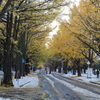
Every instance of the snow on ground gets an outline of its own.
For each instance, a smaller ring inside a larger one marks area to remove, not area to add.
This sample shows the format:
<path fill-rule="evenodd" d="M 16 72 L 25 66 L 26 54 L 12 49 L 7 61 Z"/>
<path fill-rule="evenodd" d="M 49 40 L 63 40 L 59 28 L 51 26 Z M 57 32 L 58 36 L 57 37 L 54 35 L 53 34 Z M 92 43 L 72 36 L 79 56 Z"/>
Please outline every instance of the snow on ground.
<path fill-rule="evenodd" d="M 38 76 L 34 75 L 35 76 L 29 76 L 21 77 L 21 79 L 13 79 L 13 84 L 15 88 L 33 88 L 37 86 L 38 86 L 38 81 L 39 83 Z"/>
<path fill-rule="evenodd" d="M 2 71 L 0 71 L 0 74 L 4 74 L 4 72 Z"/>
<path fill-rule="evenodd" d="M 3 73 L 4 75 L 3 71 L 0 71 L 0 79 L 3 78 Z"/>
<path fill-rule="evenodd" d="M 87 78 L 87 74 L 82 74 L 82 76 L 72 75 L 72 73 L 67 73 L 69 74 L 63 74 L 63 76 L 71 78 L 82 81 L 89 83 L 90 81 L 95 82 L 99 82 L 100 80 L 100 76 L 98 79 L 96 75 L 91 75 L 91 78 Z"/>
<path fill-rule="evenodd" d="M 14 79 L 12 80 L 13 82 L 14 87 L 17 88 L 33 88 L 38 86 L 39 80 L 37 75 L 36 74 L 38 73 L 34 73 L 31 75 L 30 73 L 28 76 L 22 77 L 19 79 Z M 3 78 L 3 71 L 0 71 L 0 78 Z M 14 74 L 14 71 L 13 72 Z"/>
<path fill-rule="evenodd" d="M 71 85 L 71 84 L 64 81 L 60 79 L 60 81 L 57 77 L 56 79 L 53 75 L 50 75 L 50 76 L 63 84 L 71 89 L 79 94 L 80 94 L 87 97 L 95 98 L 95 100 L 100 100 L 100 95 L 94 94 L 96 93 L 92 93 L 92 92 L 85 89 L 83 89 L 74 85 Z M 71 73 L 69 74 L 63 74 L 63 76 L 69 77 L 73 77 L 75 79 L 81 79 L 86 82 L 93 81 L 100 81 L 100 79 L 99 77 L 97 80 L 96 75 L 93 75 L 90 79 L 89 77 L 88 79 L 86 74 L 82 74 L 82 76 L 80 77 L 75 76 L 77 75 L 72 75 Z M 90 100 L 89 98 L 88 100 Z M 49 81 L 50 81 L 50 80 L 49 79 Z M 91 98 L 91 100 L 92 100 L 92 99 Z"/>
<path fill-rule="evenodd" d="M 38 86 L 39 80 L 37 75 L 36 74 L 38 73 L 35 72 L 35 73 L 30 74 L 32 75 L 28 74 L 30 75 L 23 77 L 20 78 L 22 79 L 13 79 L 13 83 L 15 88 L 33 88 L 37 86 Z M 62 83 L 73 90 L 74 91 L 80 94 L 80 93 L 85 96 L 88 96 L 98 98 L 97 100 L 100 100 L 100 95 L 95 94 L 90 91 L 89 91 L 85 89 L 80 88 L 76 86 L 72 85 L 71 84 L 66 82 L 62 80 L 60 80 L 57 78 L 56 78 L 51 74 L 46 74 L 49 75 L 54 78 L 58 81 Z M 72 73 L 68 73 L 70 74 L 62 74 L 63 76 L 73 78 L 77 80 L 79 80 L 87 82 L 94 81 L 95 82 L 99 82 L 100 80 L 100 78 L 96 78 L 96 75 L 92 75 L 91 78 L 87 78 L 87 74 L 82 74 L 82 76 L 81 77 L 77 77 L 77 75 L 72 75 Z M 53 87 L 55 87 L 53 85 L 55 84 L 52 82 L 53 81 L 48 78 L 46 78 L 50 83 L 50 80 Z M 2 74 L 4 73 L 0 71 L 0 74 Z M 45 74 L 44 76 L 46 77 Z"/>

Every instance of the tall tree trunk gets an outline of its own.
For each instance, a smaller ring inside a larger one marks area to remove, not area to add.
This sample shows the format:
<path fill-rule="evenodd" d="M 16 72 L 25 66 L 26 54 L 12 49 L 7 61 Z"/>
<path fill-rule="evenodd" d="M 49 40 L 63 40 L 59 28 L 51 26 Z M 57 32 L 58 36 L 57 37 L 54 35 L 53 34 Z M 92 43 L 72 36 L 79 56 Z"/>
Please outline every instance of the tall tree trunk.
<path fill-rule="evenodd" d="M 29 58 L 26 59 L 25 70 L 25 74 L 26 76 L 29 72 L 29 63 L 28 65 L 29 61 Z"/>
<path fill-rule="evenodd" d="M 22 52 L 22 57 L 25 61 L 26 56 L 25 58 L 26 54 L 26 50 L 25 39 L 25 32 L 21 34 L 20 46 L 21 54 Z M 22 66 L 21 71 L 21 75 L 24 76 L 25 76 L 25 62 L 22 62 L 22 64 L 21 68 Z"/>
<path fill-rule="evenodd" d="M 18 23 L 17 16 L 15 16 L 14 21 L 14 25 L 13 38 L 16 42 L 17 38 L 17 37 L 19 25 Z M 11 48 L 11 67 L 13 67 L 13 66 L 14 60 L 13 62 L 14 56 L 14 49 L 15 45 L 12 41 Z"/>
<path fill-rule="evenodd" d="M 71 60 L 73 61 L 73 68 L 72 66 L 73 70 L 73 75 L 76 75 L 76 59 Z"/>
<path fill-rule="evenodd" d="M 65 62 L 64 60 L 64 73 L 67 74 L 68 72 L 68 58 Z"/>
<path fill-rule="evenodd" d="M 80 63 L 80 59 L 77 59 L 75 60 L 77 67 L 78 76 L 81 76 L 81 70 Z"/>
<path fill-rule="evenodd" d="M 76 75 L 76 65 L 74 63 L 73 70 L 73 75 Z"/>
<path fill-rule="evenodd" d="M 57 65 L 58 67 L 58 73 L 61 73 L 61 62 L 59 61 Z"/>
<path fill-rule="evenodd" d="M 81 67 L 79 66 L 77 67 L 78 75 L 79 76 L 81 76 Z"/>
<path fill-rule="evenodd" d="M 89 49 L 89 55 L 88 59 L 90 63 L 89 67 L 92 67 L 93 61 L 93 50 L 91 49 Z"/>
<path fill-rule="evenodd" d="M 3 84 L 10 85 L 12 85 L 12 79 L 11 66 L 11 41 L 10 37 L 11 39 L 12 27 L 12 21 L 13 17 L 11 16 L 13 16 L 11 12 L 11 14 L 7 13 L 7 30 L 6 28 L 7 32 L 7 36 L 6 41 L 4 44 L 4 64 L 3 68 L 5 69 L 3 69 L 4 73 L 4 77 Z"/>
<path fill-rule="evenodd" d="M 22 57 L 20 53 L 21 52 L 18 52 L 16 58 L 16 66 L 15 71 L 16 69 L 15 78 L 19 79 L 21 76 L 21 68 L 22 64 L 21 59 L 22 61 Z"/>
<path fill-rule="evenodd" d="M 25 39 L 25 35 L 26 33 L 24 31 L 22 38 L 22 43 L 23 41 L 22 46 L 23 44 L 22 49 L 24 61 L 26 58 L 26 48 Z M 23 73 L 22 71 L 24 77 L 25 75 L 25 61 L 23 64 Z"/>

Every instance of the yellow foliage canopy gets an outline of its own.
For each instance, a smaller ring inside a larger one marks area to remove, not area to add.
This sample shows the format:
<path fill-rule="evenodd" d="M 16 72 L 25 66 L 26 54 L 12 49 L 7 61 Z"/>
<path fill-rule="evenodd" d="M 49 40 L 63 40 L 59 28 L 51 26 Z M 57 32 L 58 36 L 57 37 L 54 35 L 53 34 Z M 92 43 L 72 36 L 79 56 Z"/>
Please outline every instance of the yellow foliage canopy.
<path fill-rule="evenodd" d="M 64 59 L 71 58 L 83 58 L 83 56 L 81 54 L 81 50 L 79 50 L 83 48 L 82 47 L 79 40 L 73 35 L 69 33 L 71 32 L 67 29 L 66 28 L 63 23 L 60 25 L 60 30 L 59 30 L 57 35 L 55 35 L 53 39 L 50 43 L 49 46 L 50 44 L 50 49 L 51 47 L 54 52 L 55 50 L 55 53 L 60 53 Z"/>

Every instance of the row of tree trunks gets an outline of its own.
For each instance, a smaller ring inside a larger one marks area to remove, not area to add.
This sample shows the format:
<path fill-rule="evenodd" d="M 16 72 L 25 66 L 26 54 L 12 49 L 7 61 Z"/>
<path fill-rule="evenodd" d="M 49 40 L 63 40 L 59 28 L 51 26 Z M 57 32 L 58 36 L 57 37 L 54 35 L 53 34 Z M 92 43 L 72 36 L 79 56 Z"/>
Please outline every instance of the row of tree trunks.
<path fill-rule="evenodd" d="M 73 67 L 73 75 L 76 75 L 76 70 L 77 68 L 78 76 L 81 76 L 81 70 L 80 63 L 80 59 L 74 59 L 73 65 L 72 69 Z M 62 66 L 63 68 L 63 72 L 66 74 L 68 74 L 68 59 L 65 60 L 67 61 L 64 61 Z"/>
<path fill-rule="evenodd" d="M 68 74 L 68 63 L 69 59 L 64 60 L 66 61 L 53 61 L 54 65 L 50 67 L 54 68 L 53 69 L 53 71 L 57 71 L 55 70 L 58 69 L 58 73 L 61 73 L 63 71 L 63 73 Z M 73 73 L 71 74 L 76 75 L 76 70 L 77 70 L 78 74 L 77 75 L 80 76 L 81 76 L 81 68 L 80 63 L 81 59 L 75 59 L 71 60 L 73 61 L 73 66 L 72 67 Z M 63 69 L 64 70 L 62 70 L 62 69 Z"/>
<path fill-rule="evenodd" d="M 14 18 L 13 13 L 7 13 L 7 20 L 6 31 L 7 37 L 4 43 L 4 56 L 3 63 L 4 79 L 3 84 L 9 85 L 13 85 L 12 82 L 12 74 L 11 70 L 13 66 L 13 62 L 14 64 L 15 63 L 15 68 L 16 73 L 15 74 L 15 78 L 20 78 L 20 76 L 25 75 L 21 73 L 24 73 L 24 67 L 25 65 L 22 65 L 22 58 L 23 57 L 21 53 L 19 52 L 16 53 L 16 57 L 15 60 L 16 58 L 15 62 L 13 61 L 14 60 L 15 46 L 16 45 L 12 40 L 11 42 L 11 38 L 13 38 L 15 42 L 17 39 L 18 32 L 19 26 L 19 24 L 17 16 L 15 16 Z M 21 40 L 18 46 L 19 46 L 19 51 L 22 51 L 21 48 L 24 48 L 22 47 L 21 46 Z M 25 36 L 23 37 L 24 39 L 25 37 Z M 25 38 L 24 40 L 25 43 Z M 22 67 L 22 66 L 23 66 L 23 70 Z M 24 47 L 25 48 L 25 45 Z"/>

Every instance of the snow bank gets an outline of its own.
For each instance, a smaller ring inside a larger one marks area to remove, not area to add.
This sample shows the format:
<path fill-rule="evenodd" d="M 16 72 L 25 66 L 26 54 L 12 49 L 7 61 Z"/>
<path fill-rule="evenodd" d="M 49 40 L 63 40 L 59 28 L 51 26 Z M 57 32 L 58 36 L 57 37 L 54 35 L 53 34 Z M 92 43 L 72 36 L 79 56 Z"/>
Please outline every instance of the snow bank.
<path fill-rule="evenodd" d="M 91 78 L 87 78 L 87 74 L 81 74 L 83 75 L 79 77 L 76 75 L 72 75 L 72 73 L 70 74 L 63 74 L 63 76 L 73 78 L 77 80 L 79 80 L 89 83 L 91 81 L 96 82 L 100 81 L 100 78 L 96 78 L 98 77 L 96 75 L 92 75 Z"/>
<path fill-rule="evenodd" d="M 13 79 L 13 84 L 15 88 L 33 88 L 37 86 L 38 86 L 39 81 L 38 76 L 34 76 L 33 74 L 33 78 L 31 75 L 31 77 L 29 76 L 21 77 L 21 79 Z"/>

